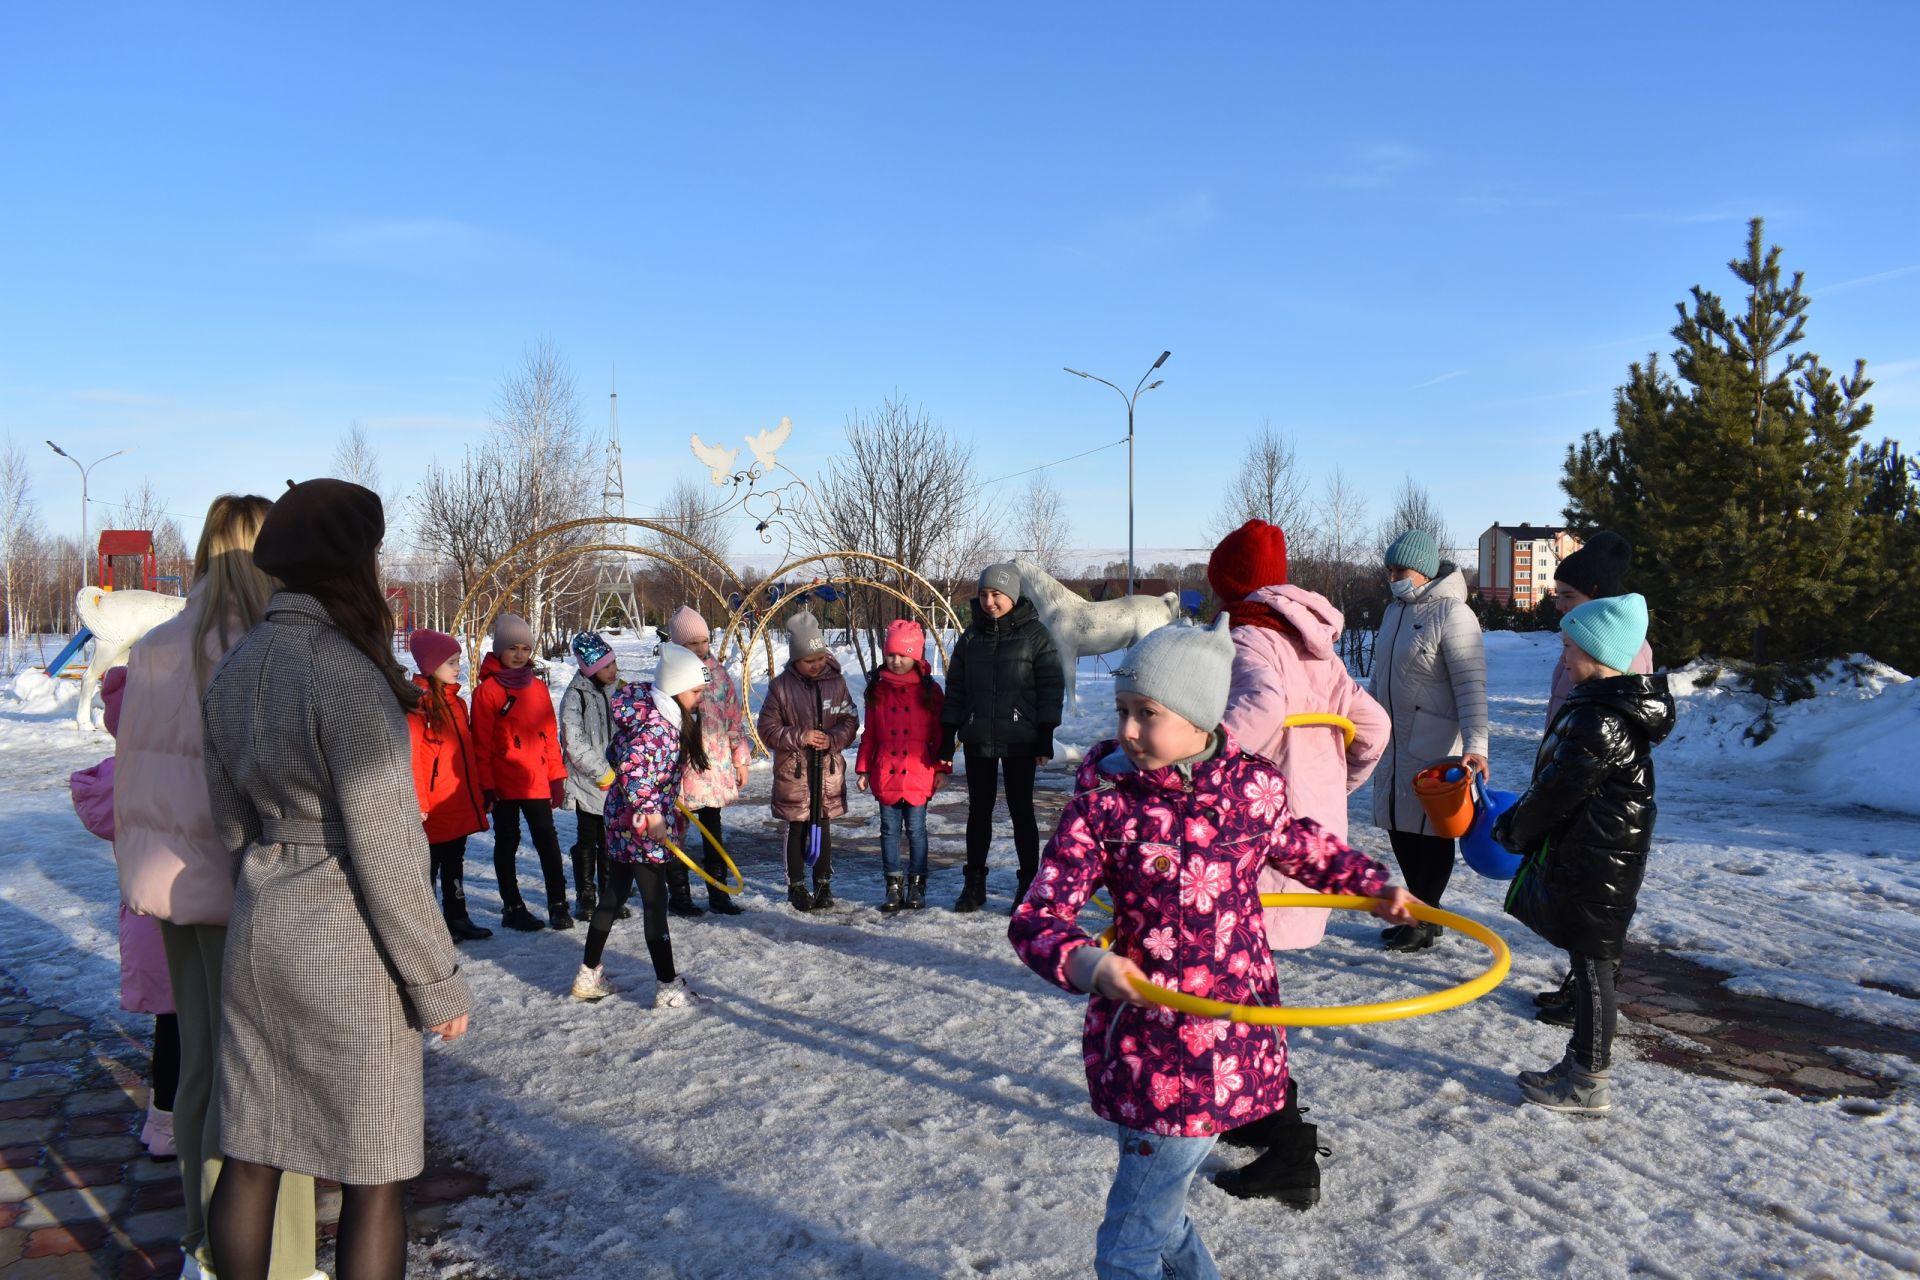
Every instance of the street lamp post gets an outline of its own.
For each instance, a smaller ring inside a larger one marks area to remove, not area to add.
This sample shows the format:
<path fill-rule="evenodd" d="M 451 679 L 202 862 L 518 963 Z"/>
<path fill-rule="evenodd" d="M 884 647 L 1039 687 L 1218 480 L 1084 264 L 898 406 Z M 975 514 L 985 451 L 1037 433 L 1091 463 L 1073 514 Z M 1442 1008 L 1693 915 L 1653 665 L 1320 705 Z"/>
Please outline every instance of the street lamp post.
<path fill-rule="evenodd" d="M 116 451 L 85 465 L 48 439 L 46 442 L 55 453 L 73 463 L 82 475 L 82 514 L 80 534 L 81 587 L 89 586 L 87 531 L 88 497 L 88 482 L 91 470 L 102 462 L 126 453 L 125 449 Z"/>
<path fill-rule="evenodd" d="M 1135 588 L 1134 537 L 1134 433 L 1135 405 L 1141 395 L 1162 385 L 1164 380 L 1155 380 L 1149 385 L 1146 380 L 1165 363 L 1172 353 L 1164 351 L 1140 379 L 1131 396 L 1113 383 L 1086 372 L 1070 368 L 1063 369 L 1070 374 L 1101 383 L 1115 390 L 1126 404 L 1128 416 L 1128 538 L 1127 561 L 1127 596 L 1133 596 Z"/>

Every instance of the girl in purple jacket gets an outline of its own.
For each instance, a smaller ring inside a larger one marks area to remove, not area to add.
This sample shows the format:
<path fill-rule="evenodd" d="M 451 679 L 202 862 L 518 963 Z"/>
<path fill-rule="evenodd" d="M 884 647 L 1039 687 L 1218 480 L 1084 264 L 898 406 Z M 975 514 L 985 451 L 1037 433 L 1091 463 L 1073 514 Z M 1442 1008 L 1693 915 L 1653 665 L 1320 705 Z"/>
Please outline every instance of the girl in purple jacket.
<path fill-rule="evenodd" d="M 1277 978 L 1259 903 L 1258 874 L 1269 864 L 1321 892 L 1380 896 L 1373 913 L 1401 923 L 1411 919 L 1406 891 L 1386 888 L 1385 868 L 1289 810 L 1285 782 L 1272 764 L 1243 754 L 1229 732 L 1220 729 L 1234 651 L 1224 616 L 1211 628 L 1164 626 L 1137 644 L 1114 674 L 1120 736 L 1091 750 L 1032 887 L 1013 917 L 1009 936 L 1022 961 L 1065 990 L 1090 993 L 1082 1050 L 1093 1110 L 1116 1126 L 1120 1161 L 1097 1236 L 1096 1273 L 1103 1277 L 1215 1277 L 1219 1274 L 1183 1206 L 1190 1182 L 1220 1133 L 1280 1110 L 1287 1091 L 1284 1029 L 1179 1014 L 1140 997 L 1135 986 L 1146 982 L 1233 1004 L 1278 1004 Z M 1116 937 L 1111 951 L 1101 951 L 1076 923 L 1081 906 L 1104 885 L 1115 908 Z"/>
<path fill-rule="evenodd" d="M 662 841 L 668 834 L 684 770 L 708 768 L 698 713 L 708 677 L 701 659 L 683 647 L 663 643 L 654 680 L 626 685 L 608 698 L 612 725 L 605 811 L 609 882 L 592 915 L 582 963 L 570 991 L 573 999 L 592 1002 L 613 993 L 602 967 L 603 951 L 614 921 L 633 888 L 640 889 L 644 934 L 658 981 L 655 1008 L 679 1008 L 696 998 L 676 969 L 667 920 L 666 863 L 675 856 Z"/>

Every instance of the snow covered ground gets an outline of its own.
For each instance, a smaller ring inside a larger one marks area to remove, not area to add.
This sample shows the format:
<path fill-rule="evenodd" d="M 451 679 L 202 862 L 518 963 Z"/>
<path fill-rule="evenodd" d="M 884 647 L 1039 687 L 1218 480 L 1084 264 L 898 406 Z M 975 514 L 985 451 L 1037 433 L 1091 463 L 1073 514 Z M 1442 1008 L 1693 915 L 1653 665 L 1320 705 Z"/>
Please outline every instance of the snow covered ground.
<path fill-rule="evenodd" d="M 624 995 L 591 1008 L 564 1000 L 583 935 L 501 933 L 465 952 L 479 1003 L 473 1035 L 429 1051 L 430 1123 L 434 1143 L 487 1173 L 498 1196 L 464 1204 L 440 1249 L 502 1276 L 1056 1277 L 1086 1274 L 1114 1156 L 1112 1137 L 1088 1110 L 1077 1050 L 1081 1004 L 1028 974 L 1006 946 L 1004 915 L 928 911 L 887 920 L 872 909 L 878 861 L 870 825 L 837 848 L 836 891 L 854 903 L 822 916 L 794 916 L 758 874 L 738 920 L 674 921 L 676 953 L 709 1005 L 658 1014 L 638 928 L 616 930 L 606 963 Z M 1514 976 L 1498 991 L 1457 1011 L 1405 1022 L 1292 1033 L 1296 1071 L 1327 1146 L 1324 1203 L 1308 1215 L 1236 1201 L 1198 1182 L 1189 1206 L 1227 1276 L 1895 1276 L 1920 1272 L 1920 1125 L 1912 1086 L 1874 1114 L 1628 1060 L 1616 1070 L 1617 1113 L 1603 1121 L 1575 1121 L 1516 1106 L 1511 1073 L 1557 1059 L 1565 1034 L 1530 1021 L 1530 993 L 1557 977 L 1556 956 L 1498 912 L 1500 887 L 1460 869 L 1446 905 L 1492 923 L 1515 947 Z M 1675 743 L 1660 752 L 1661 828 L 1635 933 L 1730 974 L 1729 985 L 1902 1027 L 1920 1027 L 1920 1004 L 1859 980 L 1920 991 L 1920 806 L 1904 769 L 1920 752 L 1917 687 L 1884 674 L 1787 710 L 1765 748 L 1740 746 L 1730 694 L 1688 693 Z M 79 1014 L 116 1018 L 113 861 L 71 815 L 64 778 L 111 748 L 71 723 L 72 692 L 27 677 L 0 699 L 0 967 Z M 1368 918 L 1339 915 L 1327 943 L 1282 967 L 1291 1003 L 1383 1000 L 1456 982 L 1479 970 L 1484 952 L 1460 940 L 1410 959 L 1383 956 Z M 1495 785 L 1523 783 L 1539 731 L 1557 636 L 1489 635 Z M 1078 752 L 1107 731 L 1110 675 L 1090 658 L 1061 744 Z M 483 921 L 498 915 L 488 843 L 470 846 L 469 892 Z M 1356 842 L 1380 851 L 1362 790 L 1353 804 Z M 623 643 L 628 674 L 645 674 L 648 643 Z M 950 902 L 959 873 L 936 872 L 929 899 Z M 992 886 L 1003 903 L 1013 874 L 1002 864 Z M 746 806 L 764 806 L 764 765 Z"/>

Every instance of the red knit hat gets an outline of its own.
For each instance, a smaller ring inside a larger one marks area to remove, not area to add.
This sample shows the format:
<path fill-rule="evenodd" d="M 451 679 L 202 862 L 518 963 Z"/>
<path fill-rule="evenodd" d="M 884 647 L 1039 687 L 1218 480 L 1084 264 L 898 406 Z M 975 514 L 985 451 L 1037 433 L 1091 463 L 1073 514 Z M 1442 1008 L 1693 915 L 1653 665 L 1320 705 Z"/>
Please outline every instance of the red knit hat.
<path fill-rule="evenodd" d="M 1209 585 L 1220 600 L 1230 603 L 1245 599 L 1261 588 L 1286 584 L 1289 579 L 1285 533 L 1279 527 L 1255 518 L 1227 535 L 1214 550 L 1209 560 L 1207 574 Z"/>
<path fill-rule="evenodd" d="M 459 657 L 460 645 L 456 638 L 446 633 L 417 627 L 408 637 L 408 646 L 421 675 L 429 675 L 451 658 Z"/>
<path fill-rule="evenodd" d="M 894 619 L 886 629 L 883 646 L 883 654 L 907 656 L 922 661 L 925 653 L 925 635 L 920 623 L 911 619 Z"/>

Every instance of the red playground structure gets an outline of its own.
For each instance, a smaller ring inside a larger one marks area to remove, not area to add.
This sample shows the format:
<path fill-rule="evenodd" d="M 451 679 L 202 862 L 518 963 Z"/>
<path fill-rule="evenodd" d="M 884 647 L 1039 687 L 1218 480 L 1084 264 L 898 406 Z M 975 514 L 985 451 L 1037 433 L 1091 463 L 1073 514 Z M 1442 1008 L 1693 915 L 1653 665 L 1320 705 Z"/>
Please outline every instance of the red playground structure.
<path fill-rule="evenodd" d="M 97 564 L 97 584 L 112 590 L 135 589 L 153 591 L 158 589 L 157 560 L 152 531 L 103 530 L 99 537 Z M 125 564 L 131 560 L 138 564 Z"/>

